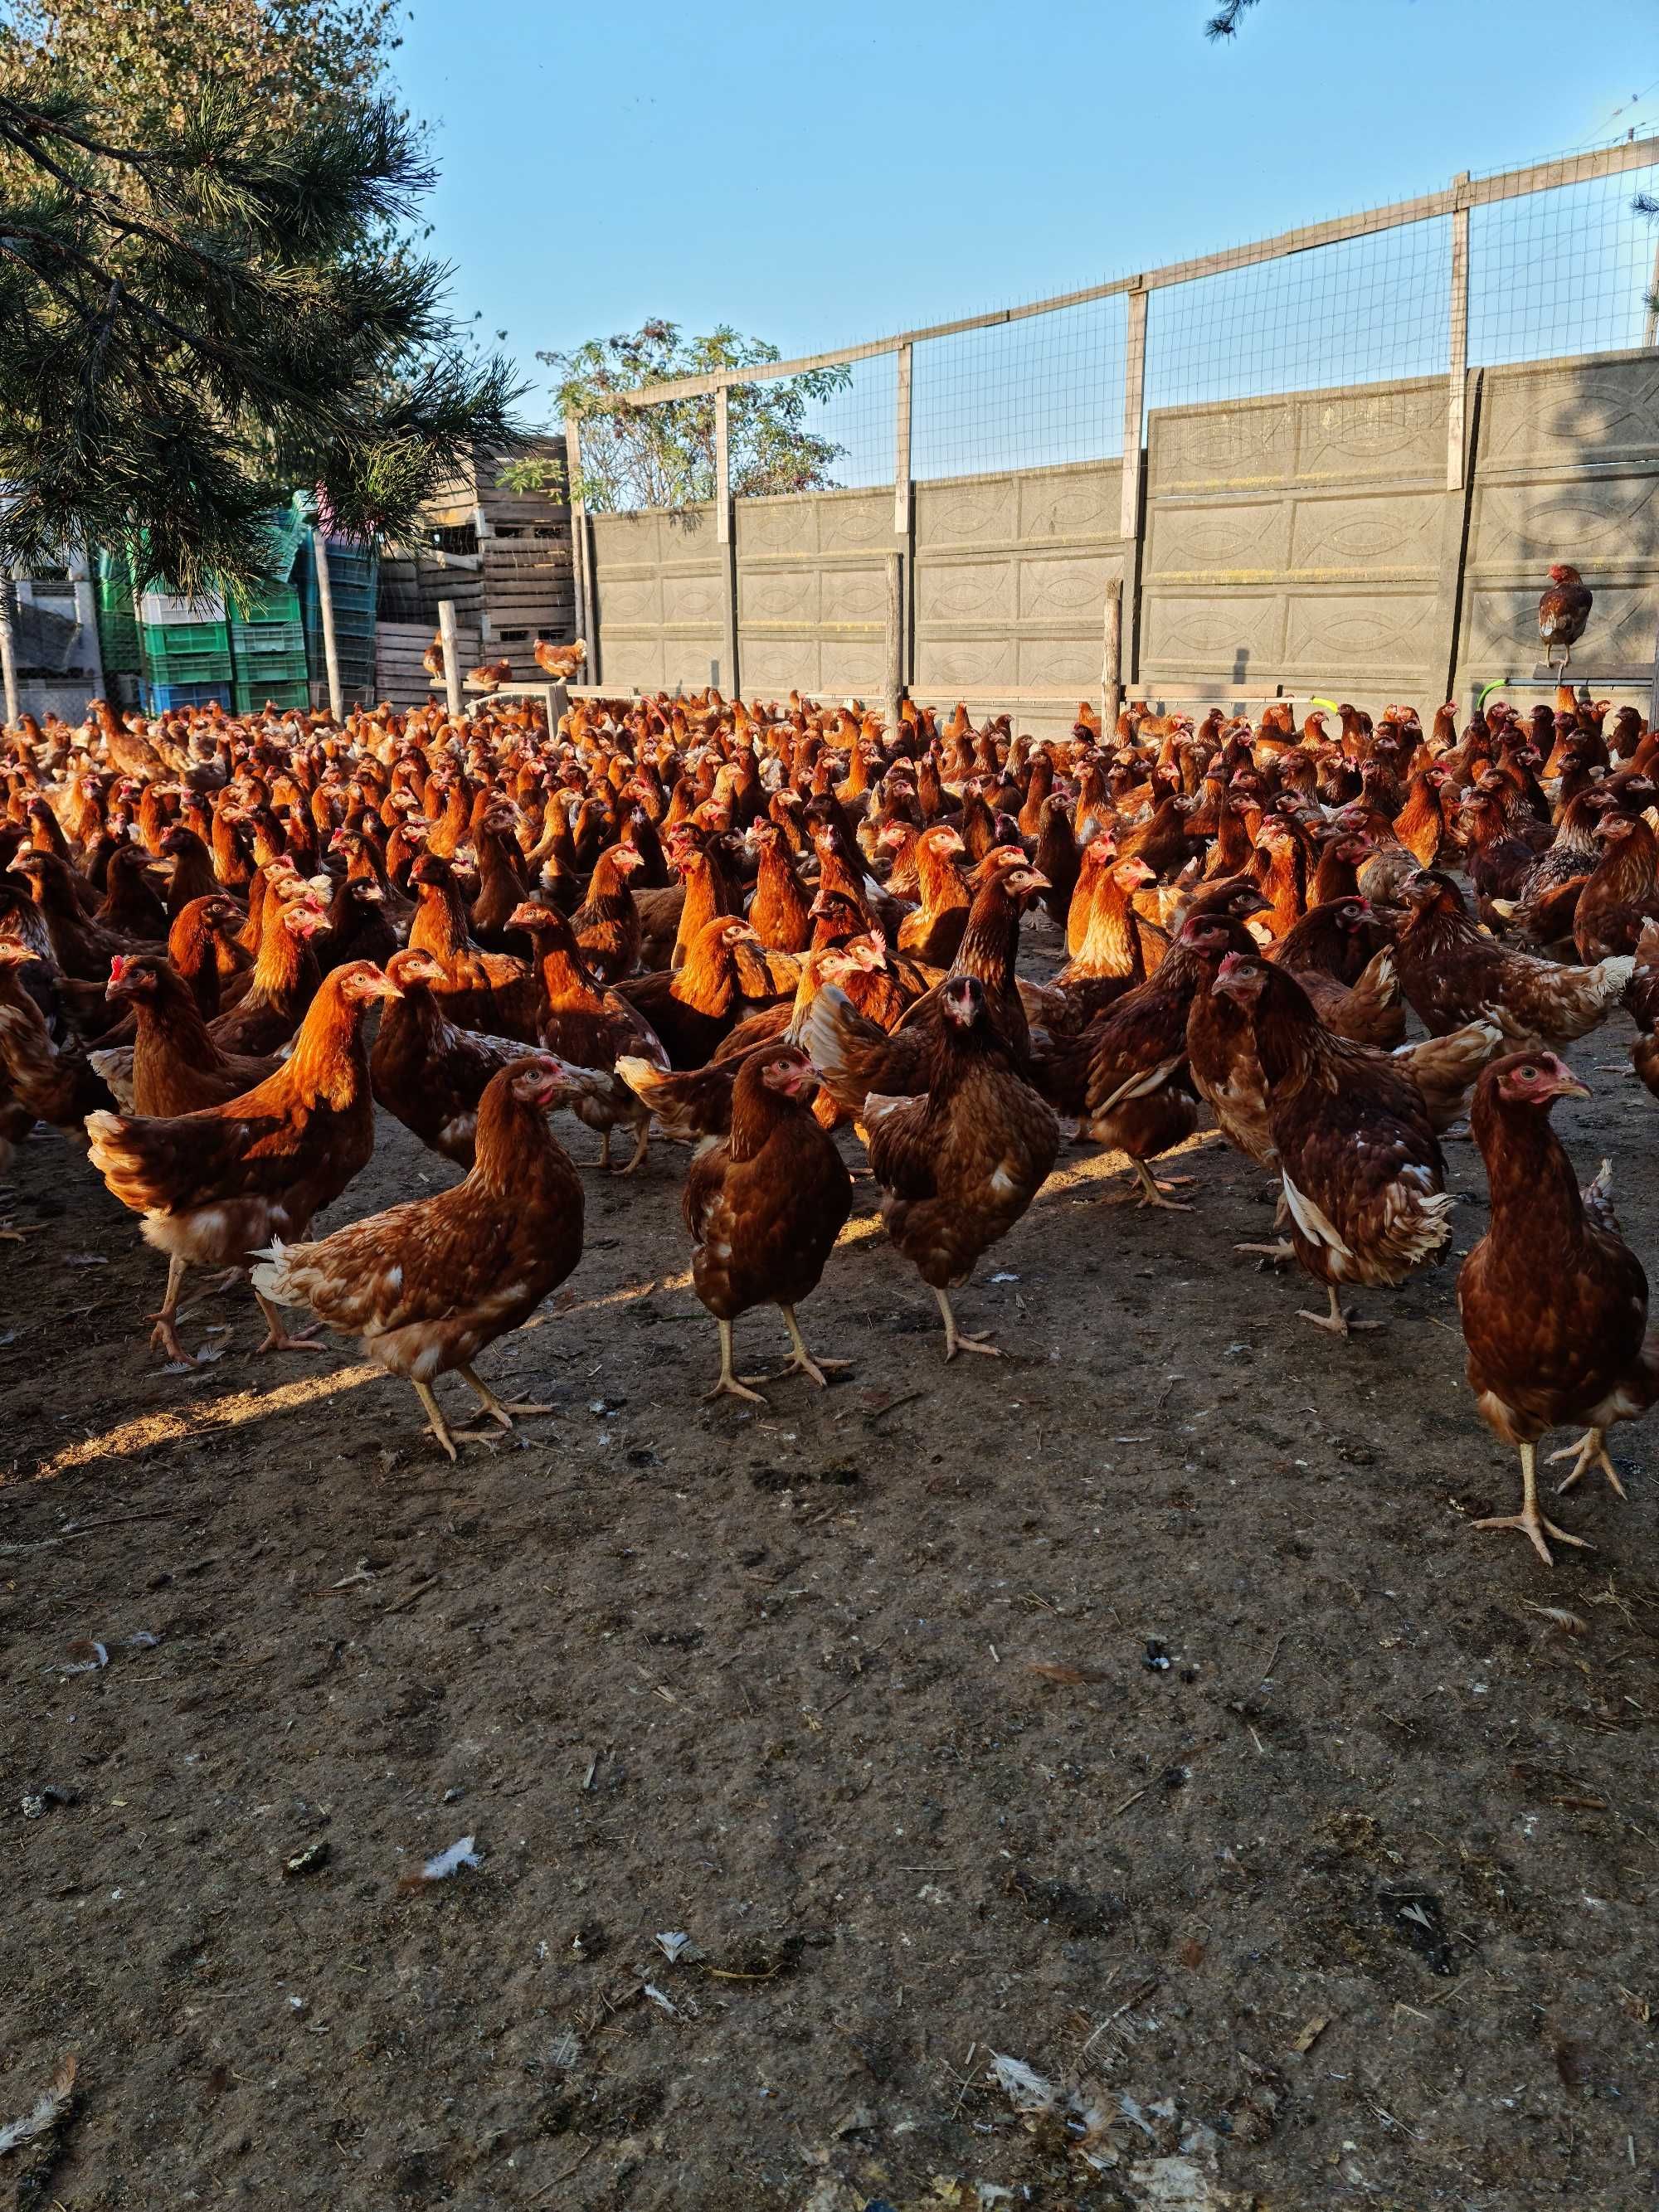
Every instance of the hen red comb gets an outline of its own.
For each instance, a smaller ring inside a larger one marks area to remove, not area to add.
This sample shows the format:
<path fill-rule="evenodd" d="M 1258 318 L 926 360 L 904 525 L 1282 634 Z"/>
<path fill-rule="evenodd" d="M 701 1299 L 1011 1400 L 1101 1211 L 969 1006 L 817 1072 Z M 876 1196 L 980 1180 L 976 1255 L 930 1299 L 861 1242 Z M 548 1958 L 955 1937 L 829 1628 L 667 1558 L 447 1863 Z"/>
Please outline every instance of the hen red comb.
<path fill-rule="evenodd" d="M 127 963 L 127 957 L 118 954 L 112 957 L 110 970 L 110 981 L 119 981 L 124 975 Z"/>

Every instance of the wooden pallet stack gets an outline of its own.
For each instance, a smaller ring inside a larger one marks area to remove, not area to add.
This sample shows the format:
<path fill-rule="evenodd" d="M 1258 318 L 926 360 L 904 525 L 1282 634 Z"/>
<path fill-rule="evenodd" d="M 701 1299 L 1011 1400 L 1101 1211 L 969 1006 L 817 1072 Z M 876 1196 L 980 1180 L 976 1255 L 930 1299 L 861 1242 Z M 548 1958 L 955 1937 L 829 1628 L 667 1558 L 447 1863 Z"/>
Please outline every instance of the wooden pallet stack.
<path fill-rule="evenodd" d="M 439 627 L 439 605 L 447 599 L 455 605 L 463 677 L 482 663 L 507 659 L 515 682 L 541 681 L 533 651 L 538 636 L 565 643 L 574 639 L 575 611 L 570 513 L 568 501 L 542 493 L 514 494 L 496 485 L 499 465 L 493 456 L 476 454 L 428 506 L 419 542 L 382 558 L 380 612 L 381 646 L 378 675 L 380 695 L 404 707 L 422 702 L 432 696 L 431 681 L 421 662 Z M 563 440 L 532 441 L 534 457 L 563 460 Z"/>
<path fill-rule="evenodd" d="M 514 493 L 497 485 L 500 465 L 493 456 L 477 454 L 428 509 L 428 544 L 418 549 L 422 603 L 434 612 L 439 598 L 453 597 L 462 629 L 475 622 L 481 638 L 480 659 L 509 660 L 515 681 L 537 680 L 534 647 L 538 635 L 565 643 L 574 638 L 575 611 L 569 501 L 543 493 Z M 531 456 L 563 462 L 562 437 L 533 441 Z"/>

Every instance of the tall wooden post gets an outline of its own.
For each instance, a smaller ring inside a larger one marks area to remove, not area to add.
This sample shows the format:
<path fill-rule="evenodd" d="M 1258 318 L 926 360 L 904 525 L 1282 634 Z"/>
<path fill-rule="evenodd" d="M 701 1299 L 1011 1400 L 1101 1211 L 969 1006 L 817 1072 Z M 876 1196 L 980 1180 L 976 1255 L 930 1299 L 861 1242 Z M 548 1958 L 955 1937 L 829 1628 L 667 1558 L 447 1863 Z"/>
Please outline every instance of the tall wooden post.
<path fill-rule="evenodd" d="M 898 672 L 901 684 L 914 684 L 916 678 L 913 618 L 915 591 L 915 506 L 912 468 L 913 391 L 913 348 L 907 343 L 897 349 L 896 366 L 896 416 L 894 533 L 896 550 L 902 563 L 899 597 L 902 630 Z"/>
<path fill-rule="evenodd" d="M 312 544 L 322 629 L 331 714 L 337 725 L 343 720 L 343 696 L 340 670 L 326 538 L 321 527 L 313 527 Z"/>
<path fill-rule="evenodd" d="M 14 621 L 15 594 L 10 574 L 0 574 L 0 676 L 3 679 L 7 724 L 15 726 L 19 720 L 20 708 Z"/>
<path fill-rule="evenodd" d="M 92 578 L 90 550 L 83 544 L 70 562 L 70 574 L 73 586 L 76 623 L 84 642 L 94 696 L 105 695 L 105 680 L 97 620 L 96 594 Z"/>
<path fill-rule="evenodd" d="M 1121 653 L 1122 580 L 1115 579 L 1107 585 L 1104 605 L 1101 695 L 1101 711 L 1103 741 L 1109 746 L 1122 704 Z"/>
<path fill-rule="evenodd" d="M 1120 631 L 1119 685 L 1137 678 L 1143 496 L 1143 424 L 1149 295 L 1139 277 L 1127 297 L 1127 320 L 1125 365 L 1120 531 L 1124 550 L 1119 615 Z"/>
<path fill-rule="evenodd" d="M 896 731 L 899 720 L 900 699 L 903 688 L 902 561 L 896 550 L 886 556 L 885 665 L 884 687 L 884 706 L 885 726 L 890 734 Z"/>
<path fill-rule="evenodd" d="M 586 538 L 586 512 L 582 494 L 580 420 L 573 411 L 565 416 L 567 489 L 571 525 L 573 581 L 574 601 L 574 636 L 587 643 L 590 673 L 594 666 L 597 641 L 591 611 L 592 604 Z"/>
<path fill-rule="evenodd" d="M 1644 326 L 1644 344 L 1646 349 L 1653 350 L 1659 343 L 1659 246 L 1656 246 L 1650 280 Z"/>
<path fill-rule="evenodd" d="M 714 393 L 715 532 L 722 586 L 724 647 L 720 688 L 727 699 L 736 700 L 739 696 L 738 635 L 738 579 L 730 477 L 730 461 L 728 387 L 722 386 Z"/>
<path fill-rule="evenodd" d="M 1448 399 L 1447 489 L 1455 491 L 1462 488 L 1464 481 L 1468 368 L 1468 286 L 1470 215 L 1468 206 L 1460 202 L 1453 210 L 1449 312 L 1450 356 Z M 1469 173 L 1464 171 L 1452 179 L 1455 195 L 1469 183 Z"/>
<path fill-rule="evenodd" d="M 454 603 L 453 599 L 442 599 L 438 602 L 439 627 L 443 652 L 447 712 L 452 720 L 459 718 L 463 708 L 462 684 Z"/>

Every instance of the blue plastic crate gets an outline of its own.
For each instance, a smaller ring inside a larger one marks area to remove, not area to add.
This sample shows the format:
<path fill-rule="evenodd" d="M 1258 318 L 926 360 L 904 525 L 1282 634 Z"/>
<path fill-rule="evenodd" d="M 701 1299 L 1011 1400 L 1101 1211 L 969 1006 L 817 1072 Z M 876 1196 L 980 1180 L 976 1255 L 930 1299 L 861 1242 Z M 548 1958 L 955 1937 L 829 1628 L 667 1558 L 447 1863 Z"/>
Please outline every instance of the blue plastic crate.
<path fill-rule="evenodd" d="M 143 686 L 145 710 L 150 713 L 160 713 L 169 709 L 205 706 L 211 703 L 229 704 L 233 689 L 228 678 L 222 680 L 187 684 L 147 683 Z"/>

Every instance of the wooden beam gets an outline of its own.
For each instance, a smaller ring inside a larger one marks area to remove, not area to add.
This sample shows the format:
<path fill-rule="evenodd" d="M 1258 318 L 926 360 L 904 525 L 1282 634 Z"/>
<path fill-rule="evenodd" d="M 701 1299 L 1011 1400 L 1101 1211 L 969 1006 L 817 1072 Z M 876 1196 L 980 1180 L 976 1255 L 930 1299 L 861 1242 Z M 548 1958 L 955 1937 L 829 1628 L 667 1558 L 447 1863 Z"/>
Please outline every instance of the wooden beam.
<path fill-rule="evenodd" d="M 1456 492 L 1464 482 L 1468 362 L 1468 299 L 1470 214 L 1467 204 L 1455 205 L 1451 216 L 1452 232 L 1449 313 L 1449 378 L 1448 400 L 1447 489 Z M 1468 185 L 1468 173 L 1464 172 L 1453 180 L 1454 192 Z"/>
<path fill-rule="evenodd" d="M 1127 541 L 1137 534 L 1142 467 L 1145 378 L 1147 322 L 1147 294 L 1138 290 L 1128 296 L 1125 370 L 1120 536 Z"/>
<path fill-rule="evenodd" d="M 1124 548 L 1120 608 L 1119 684 L 1137 677 L 1143 499 L 1145 376 L 1149 295 L 1141 289 L 1128 295 L 1125 366 L 1120 523 L 1120 534 Z"/>
<path fill-rule="evenodd" d="M 1109 744 L 1122 702 L 1121 650 L 1122 580 L 1115 579 L 1108 583 L 1104 599 L 1101 702 L 1103 741 Z"/>
<path fill-rule="evenodd" d="M 911 532 L 913 507 L 912 459 L 912 384 L 913 349 L 908 343 L 898 349 L 896 379 L 895 537 L 908 541 Z"/>
<path fill-rule="evenodd" d="M 106 682 L 97 620 L 96 592 L 92 580 L 93 570 L 90 548 L 83 543 L 70 563 L 70 574 L 73 586 L 76 621 L 88 655 L 88 666 L 95 695 L 104 695 Z"/>
<path fill-rule="evenodd" d="M 886 727 L 890 732 L 896 729 L 903 686 L 902 560 L 896 550 L 886 556 L 885 679 L 883 691 Z"/>
<path fill-rule="evenodd" d="M 1469 422 L 1459 450 L 1468 453 L 1468 465 L 1455 489 L 1458 495 L 1443 502 L 1439 572 L 1426 658 L 1435 681 L 1445 677 L 1439 700 L 1452 700 L 1462 639 L 1463 611 L 1476 481 L 1475 458 L 1480 437 L 1484 392 L 1484 372 L 1478 368 L 1462 382 L 1469 396 Z"/>
<path fill-rule="evenodd" d="M 596 638 L 590 631 L 592 598 L 588 574 L 585 506 L 581 491 L 580 433 L 579 419 L 573 411 L 565 416 L 567 493 L 571 518 L 573 580 L 574 600 L 574 636 L 586 641 L 591 654 L 596 647 Z"/>
<path fill-rule="evenodd" d="M 723 550 L 720 562 L 724 619 L 724 653 L 720 687 L 726 696 L 735 700 L 739 695 L 738 641 L 738 586 L 732 498 L 731 489 L 729 404 L 727 389 L 722 384 L 714 392 L 714 498 L 716 544 Z"/>
<path fill-rule="evenodd" d="M 784 379 L 820 368 L 849 364 L 896 351 L 902 346 L 1019 321 L 1121 294 L 1175 285 L 1452 214 L 1461 197 L 1468 207 L 1486 205 L 1594 179 L 1620 174 L 1659 163 L 1659 136 L 1650 136 L 1594 151 L 1540 162 L 1469 183 L 1285 232 L 1268 238 L 1015 307 L 904 331 L 866 343 L 801 357 L 664 381 L 619 397 L 617 404 L 642 408 L 713 392 L 723 386 Z"/>
<path fill-rule="evenodd" d="M 340 669 L 326 536 L 322 527 L 313 527 L 312 544 L 323 635 L 326 677 L 331 716 L 337 724 L 343 720 L 343 694 Z"/>
<path fill-rule="evenodd" d="M 914 611 L 915 586 L 915 506 L 912 452 L 913 417 L 913 352 L 908 344 L 900 349 L 896 366 L 894 537 L 902 563 L 899 587 L 902 639 L 898 675 L 901 684 L 914 678 L 915 673 Z"/>
<path fill-rule="evenodd" d="M 14 612 L 16 602 L 14 585 L 9 574 L 0 574 L 0 678 L 3 683 L 5 715 L 8 725 L 15 726 L 18 721 L 20 710 Z"/>
<path fill-rule="evenodd" d="M 460 669 L 455 608 L 453 599 L 445 599 L 438 602 L 439 629 L 443 649 L 446 696 L 448 714 L 452 719 L 459 718 L 462 710 L 462 672 Z"/>

